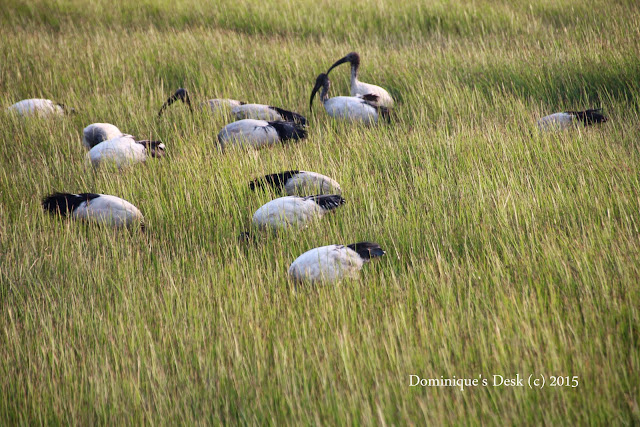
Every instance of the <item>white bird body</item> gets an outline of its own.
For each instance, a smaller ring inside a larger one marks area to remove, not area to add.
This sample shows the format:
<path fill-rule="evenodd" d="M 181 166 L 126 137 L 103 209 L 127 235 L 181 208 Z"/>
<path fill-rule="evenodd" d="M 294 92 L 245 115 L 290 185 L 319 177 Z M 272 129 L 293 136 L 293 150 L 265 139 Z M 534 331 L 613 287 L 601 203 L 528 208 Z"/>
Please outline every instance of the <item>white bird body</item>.
<path fill-rule="evenodd" d="M 218 134 L 218 139 L 223 149 L 228 144 L 236 145 L 242 147 L 248 147 L 259 148 L 272 145 L 278 142 L 283 142 L 290 139 L 296 140 L 306 137 L 306 132 L 301 125 L 291 122 L 268 121 L 251 119 L 243 119 L 226 125 Z"/>
<path fill-rule="evenodd" d="M 318 90 L 322 87 L 320 99 L 328 115 L 334 118 L 354 122 L 360 122 L 367 125 L 376 123 L 382 118 L 389 120 L 389 110 L 385 107 L 377 106 L 372 102 L 378 99 L 376 95 L 367 95 L 354 97 L 340 96 L 329 98 L 330 81 L 327 74 L 322 73 L 317 77 L 315 86 L 312 92 L 310 100 L 310 108 L 312 108 L 313 99 Z"/>
<path fill-rule="evenodd" d="M 234 108 L 244 104 L 240 101 L 231 99 L 210 99 L 200 105 L 209 111 L 214 114 L 231 112 Z"/>
<path fill-rule="evenodd" d="M 41 99 L 35 98 L 33 99 L 26 99 L 18 102 L 8 107 L 8 111 L 16 113 L 23 116 L 37 116 L 41 117 L 54 116 L 60 116 L 64 115 L 64 107 L 48 99 Z"/>
<path fill-rule="evenodd" d="M 537 125 L 538 129 L 542 131 L 557 130 L 565 130 L 577 126 L 588 126 L 607 122 L 608 118 L 603 114 L 601 109 L 590 109 L 582 111 L 569 111 L 552 114 L 544 117 L 538 120 Z"/>
<path fill-rule="evenodd" d="M 125 200 L 114 196 L 101 194 L 89 193 L 76 194 L 62 193 L 56 193 L 49 196 L 43 200 L 43 206 L 46 211 L 72 217 L 73 219 L 84 220 L 114 227 L 127 227 L 136 224 L 140 224 L 145 220 L 139 209 Z"/>
<path fill-rule="evenodd" d="M 284 187 L 285 190 L 288 195 L 292 195 L 305 196 L 319 194 L 341 194 L 341 189 L 339 183 L 327 176 L 314 172 L 304 171 L 300 171 L 291 177 L 286 183 Z"/>
<path fill-rule="evenodd" d="M 351 86 L 351 96 L 353 97 L 369 95 L 375 95 L 379 98 L 375 101 L 371 102 L 378 106 L 382 106 L 390 109 L 394 104 L 394 100 L 386 90 L 379 86 L 358 81 L 357 74 L 356 72 L 355 74 L 352 67 Z"/>
<path fill-rule="evenodd" d="M 307 197 L 289 196 L 278 198 L 267 203 L 260 208 L 254 213 L 252 221 L 258 228 L 263 228 L 275 230 L 290 228 L 301 228 L 305 226 L 313 220 L 322 216 L 331 210 L 335 209 L 344 203 L 344 199 L 338 195 L 320 195 Z"/>
<path fill-rule="evenodd" d="M 124 135 L 99 143 L 88 152 L 87 157 L 95 168 L 104 163 L 108 163 L 113 164 L 119 168 L 146 161 L 148 157 L 152 154 L 145 144 L 155 144 L 154 150 L 164 151 L 164 144 L 159 142 L 141 141 L 137 141 L 130 135 Z"/>
<path fill-rule="evenodd" d="M 323 194 L 327 195 L 334 194 L 341 195 L 341 190 L 340 185 L 336 181 L 329 177 L 315 172 L 296 170 L 282 172 L 268 175 L 252 180 L 249 185 L 250 189 L 254 191 L 257 187 L 269 185 L 277 190 L 283 189 L 287 195 L 294 196 L 306 196 Z"/>
<path fill-rule="evenodd" d="M 575 121 L 575 116 L 571 114 L 562 112 L 546 116 L 538 120 L 537 125 L 540 130 L 562 130 L 567 129 L 579 123 L 580 122 Z"/>
<path fill-rule="evenodd" d="M 363 100 L 362 98 L 353 96 L 351 97 L 340 96 L 336 97 L 330 98 L 323 102 L 324 107 L 330 117 L 355 122 L 361 122 L 365 124 L 372 124 L 378 122 L 378 113 L 375 107 Z"/>
<path fill-rule="evenodd" d="M 330 245 L 312 249 L 299 256 L 291 265 L 288 271 L 289 276 L 297 282 L 307 281 L 312 283 L 325 282 L 325 283 L 338 281 L 344 278 L 355 278 L 365 263 L 373 257 L 381 256 L 385 253 L 376 243 L 362 242 L 346 246 L 342 245 Z"/>
<path fill-rule="evenodd" d="M 318 281 L 334 282 L 342 278 L 351 277 L 355 277 L 364 265 L 364 261 L 357 252 L 343 245 L 330 245 L 309 250 L 298 257 L 290 266 L 288 273 L 294 280 L 301 281 L 320 282 Z"/>
<path fill-rule="evenodd" d="M 262 120 L 266 121 L 285 120 L 277 111 L 266 105 L 260 104 L 243 104 L 233 108 L 231 112 L 235 116 L 236 120 L 249 119 Z"/>
<path fill-rule="evenodd" d="M 108 123 L 93 123 L 84 128 L 83 133 L 83 145 L 89 150 L 100 143 L 106 141 L 122 136 L 124 134 L 115 126 Z"/>

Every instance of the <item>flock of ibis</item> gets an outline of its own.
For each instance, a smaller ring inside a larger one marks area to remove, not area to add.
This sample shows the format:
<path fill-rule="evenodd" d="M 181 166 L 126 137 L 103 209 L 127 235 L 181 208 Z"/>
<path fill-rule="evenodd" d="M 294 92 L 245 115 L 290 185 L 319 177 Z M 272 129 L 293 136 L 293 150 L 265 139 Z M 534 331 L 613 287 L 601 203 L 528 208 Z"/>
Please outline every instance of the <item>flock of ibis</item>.
<path fill-rule="evenodd" d="M 266 230 L 275 231 L 291 228 L 302 228 L 346 203 L 339 183 L 331 178 L 316 172 L 296 170 L 289 170 L 254 179 L 248 184 L 251 191 L 266 186 L 286 195 L 268 202 L 255 212 L 252 219 L 253 230 L 240 234 L 243 240 L 253 240 L 255 233 Z M 353 51 L 337 61 L 324 73 L 318 75 L 310 99 L 310 111 L 316 94 L 320 91 L 319 99 L 327 114 L 332 118 L 369 125 L 390 121 L 394 100 L 386 90 L 381 87 L 359 81 L 360 56 Z M 270 105 L 253 104 L 231 99 L 211 99 L 199 103 L 198 108 L 230 116 L 236 119 L 222 128 L 217 137 L 221 149 L 230 146 L 259 148 L 287 141 L 304 139 L 307 135 L 307 119 L 300 114 Z M 299 256 L 290 266 L 288 274 L 295 281 L 318 282 L 334 282 L 346 277 L 355 277 L 366 262 L 385 253 L 377 243 L 365 241 L 347 245 L 330 245 L 312 249 Z M 55 193 L 43 198 L 42 205 L 46 212 L 114 227 L 144 227 L 144 218 L 139 209 L 127 201 L 112 195 L 89 193 Z M 87 159 L 95 168 L 106 163 L 122 168 L 146 161 L 150 157 L 160 158 L 164 155 L 165 145 L 160 141 L 138 140 L 109 123 L 94 123 L 84 128 L 82 144 L 88 150 Z M 578 125 L 589 125 L 606 122 L 607 118 L 600 109 L 557 113 L 541 118 L 536 125 L 541 130 L 559 130 Z M 9 107 L 8 111 L 24 116 L 52 117 L 75 112 L 62 105 L 47 99 L 25 99 Z M 348 62 L 351 66 L 351 96 L 329 97 L 330 84 L 329 74 L 335 67 Z M 193 113 L 194 109 L 188 90 L 180 88 L 168 98 L 157 115 L 161 118 L 169 106 L 180 101 Z"/>

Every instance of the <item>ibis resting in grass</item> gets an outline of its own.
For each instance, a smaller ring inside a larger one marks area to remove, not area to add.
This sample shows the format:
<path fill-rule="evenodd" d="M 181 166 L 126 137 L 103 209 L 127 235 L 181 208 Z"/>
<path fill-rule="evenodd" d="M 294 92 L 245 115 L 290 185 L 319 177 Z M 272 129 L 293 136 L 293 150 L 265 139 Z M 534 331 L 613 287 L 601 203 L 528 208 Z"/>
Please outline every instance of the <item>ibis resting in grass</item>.
<path fill-rule="evenodd" d="M 165 152 L 165 145 L 160 141 L 152 141 L 148 140 L 136 141 L 132 135 L 122 135 L 121 136 L 102 142 L 96 145 L 87 153 L 87 157 L 93 166 L 97 167 L 104 163 L 112 164 L 120 168 L 137 163 L 144 162 L 150 157 L 163 157 Z"/>
<path fill-rule="evenodd" d="M 138 225 L 143 227 L 144 218 L 140 210 L 130 203 L 120 198 L 110 195 L 90 193 L 73 194 L 69 193 L 55 193 L 43 198 L 42 205 L 44 210 L 50 213 L 72 218 L 114 227 L 118 228 Z"/>
<path fill-rule="evenodd" d="M 540 130 L 562 130 L 579 125 L 588 126 L 607 122 L 608 118 L 602 113 L 602 109 L 590 109 L 582 111 L 570 111 L 557 113 L 546 116 L 538 120 L 537 125 Z"/>
<path fill-rule="evenodd" d="M 336 282 L 344 278 L 355 278 L 365 263 L 374 258 L 383 256 L 385 252 L 377 243 L 367 242 L 360 242 L 345 246 L 341 245 L 332 245 L 315 248 L 308 251 L 299 256 L 291 265 L 288 271 L 289 276 L 295 281 L 299 282 L 322 283 Z"/>
<path fill-rule="evenodd" d="M 243 119 L 231 123 L 225 126 L 218 134 L 218 140 L 223 150 L 229 145 L 233 145 L 245 147 L 259 148 L 290 140 L 297 140 L 307 138 L 307 132 L 304 126 L 296 122 L 288 121 L 269 121 L 249 119 Z"/>
<path fill-rule="evenodd" d="M 261 207 L 254 213 L 252 221 L 255 226 L 260 229 L 268 229 L 275 230 L 291 228 L 302 228 L 308 225 L 312 221 L 339 207 L 345 203 L 345 199 L 338 195 L 316 195 L 304 197 L 294 196 L 289 196 L 278 198 L 267 203 Z"/>
<path fill-rule="evenodd" d="M 56 103 L 54 101 L 47 99 L 42 99 L 34 98 L 32 99 L 26 99 L 18 102 L 8 107 L 8 111 L 27 117 L 28 116 L 46 117 L 55 116 L 62 116 L 67 113 L 75 113 L 74 109 L 68 109 L 64 104 Z"/>
<path fill-rule="evenodd" d="M 273 188 L 277 191 L 283 191 L 290 196 L 304 196 L 320 194 L 341 194 L 341 189 L 339 183 L 327 176 L 314 172 L 298 170 L 291 170 L 282 172 L 271 174 L 255 179 L 249 183 L 250 189 L 254 191 L 258 188 L 268 186 Z"/>

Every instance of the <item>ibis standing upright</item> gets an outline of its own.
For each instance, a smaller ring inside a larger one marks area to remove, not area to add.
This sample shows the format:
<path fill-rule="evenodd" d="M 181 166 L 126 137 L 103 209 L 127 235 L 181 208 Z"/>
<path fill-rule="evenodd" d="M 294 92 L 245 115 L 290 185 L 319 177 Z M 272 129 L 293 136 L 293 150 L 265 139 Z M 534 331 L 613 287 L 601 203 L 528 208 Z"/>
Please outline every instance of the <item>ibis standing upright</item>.
<path fill-rule="evenodd" d="M 377 95 L 377 100 L 373 102 L 377 106 L 381 106 L 390 108 L 394 105 L 394 100 L 386 90 L 379 86 L 362 82 L 358 78 L 358 74 L 360 63 L 360 58 L 359 54 L 355 52 L 351 52 L 333 64 L 327 72 L 327 76 L 331 71 L 332 69 L 341 64 L 348 62 L 351 64 L 351 96 Z"/>

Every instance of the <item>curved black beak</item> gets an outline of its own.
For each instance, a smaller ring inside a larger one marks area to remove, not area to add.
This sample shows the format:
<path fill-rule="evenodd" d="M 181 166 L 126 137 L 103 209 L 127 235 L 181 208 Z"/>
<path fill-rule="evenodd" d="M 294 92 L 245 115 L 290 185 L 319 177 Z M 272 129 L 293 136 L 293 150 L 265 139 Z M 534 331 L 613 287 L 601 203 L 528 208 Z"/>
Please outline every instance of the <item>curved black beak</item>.
<path fill-rule="evenodd" d="M 316 83 L 316 84 L 311 94 L 310 101 L 310 112 L 312 112 L 313 100 L 316 94 L 320 88 L 321 86 L 321 84 Z"/>
<path fill-rule="evenodd" d="M 342 64 L 350 61 L 349 56 L 350 55 L 347 55 L 334 63 L 328 70 L 326 73 L 328 75 L 333 68 Z"/>
<path fill-rule="evenodd" d="M 328 80 L 328 76 L 326 74 L 322 73 L 317 77 L 316 82 L 314 88 L 311 94 L 310 101 L 310 112 L 312 111 L 313 101 L 314 98 L 319 89 L 324 86 L 326 81 Z"/>
<path fill-rule="evenodd" d="M 164 110 L 178 100 L 180 100 L 186 104 L 189 108 L 190 112 L 193 113 L 193 109 L 191 103 L 188 91 L 183 88 L 179 88 L 173 95 L 168 98 L 161 108 L 158 114 L 158 117 L 161 117 Z"/>

